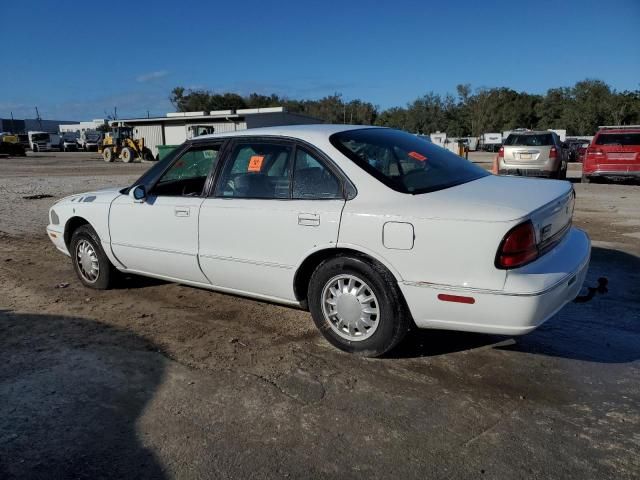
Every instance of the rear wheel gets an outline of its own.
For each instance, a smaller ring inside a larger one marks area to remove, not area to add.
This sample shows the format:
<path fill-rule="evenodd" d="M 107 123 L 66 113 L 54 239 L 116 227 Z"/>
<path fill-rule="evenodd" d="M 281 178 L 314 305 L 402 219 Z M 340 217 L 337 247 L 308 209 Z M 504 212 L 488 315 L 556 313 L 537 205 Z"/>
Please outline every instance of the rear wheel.
<path fill-rule="evenodd" d="M 324 261 L 317 267 L 310 280 L 308 300 L 311 313 L 316 325 L 327 340 L 336 347 L 347 352 L 373 357 L 379 356 L 390 350 L 401 341 L 409 329 L 411 319 L 393 276 L 383 267 L 371 264 L 357 256 L 335 257 Z"/>
<path fill-rule="evenodd" d="M 126 147 L 122 149 L 121 158 L 124 163 L 129 163 L 133 160 L 134 156 L 133 152 L 130 148 Z"/>
<path fill-rule="evenodd" d="M 70 244 L 70 250 L 73 266 L 80 281 L 87 287 L 97 289 L 108 289 L 111 285 L 117 272 L 102 249 L 100 240 L 94 229 L 88 225 L 82 225 L 73 232 Z"/>
<path fill-rule="evenodd" d="M 104 148 L 103 153 L 103 158 L 105 162 L 109 162 L 108 163 L 113 161 L 113 152 L 111 148 L 107 147 L 108 148 Z"/>
<path fill-rule="evenodd" d="M 559 170 L 557 174 L 557 178 L 563 180 L 565 180 L 567 177 L 567 170 L 568 166 L 566 162 L 563 162 L 561 165 Z"/>

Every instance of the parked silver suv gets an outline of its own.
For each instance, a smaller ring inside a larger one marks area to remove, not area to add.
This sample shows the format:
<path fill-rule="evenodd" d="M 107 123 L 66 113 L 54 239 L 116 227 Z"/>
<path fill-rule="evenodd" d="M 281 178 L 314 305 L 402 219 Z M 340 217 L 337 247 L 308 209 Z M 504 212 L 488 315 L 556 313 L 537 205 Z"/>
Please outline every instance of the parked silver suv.
<path fill-rule="evenodd" d="M 510 133 L 498 153 L 498 174 L 505 175 L 538 176 L 562 179 L 566 178 L 567 163 L 566 152 L 559 137 L 555 132 L 545 131 L 519 131 Z"/>

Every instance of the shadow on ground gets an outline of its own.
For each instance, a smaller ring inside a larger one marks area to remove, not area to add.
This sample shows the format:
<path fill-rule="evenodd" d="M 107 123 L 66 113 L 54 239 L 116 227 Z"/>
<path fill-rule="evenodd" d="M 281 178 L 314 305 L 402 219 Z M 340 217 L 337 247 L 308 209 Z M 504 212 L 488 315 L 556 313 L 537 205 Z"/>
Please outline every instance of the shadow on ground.
<path fill-rule="evenodd" d="M 618 250 L 594 247 L 586 285 L 596 285 L 597 278 L 605 277 L 609 280 L 608 293 L 596 296 L 588 303 L 569 303 L 561 311 L 532 333 L 519 337 L 507 337 L 448 331 L 420 330 L 412 332 L 387 358 L 405 358 L 444 355 L 456 352 L 480 348 L 497 348 L 511 351 L 602 363 L 629 363 L 640 359 L 640 258 Z"/>
<path fill-rule="evenodd" d="M 162 380 L 165 360 L 154 345 L 136 335 L 83 318 L 42 315 L 21 314 L 0 310 L 0 447 L 0 477 L 4 479 L 63 478 L 163 478 L 163 472 L 154 454 L 142 445 L 136 435 L 136 421 Z"/>

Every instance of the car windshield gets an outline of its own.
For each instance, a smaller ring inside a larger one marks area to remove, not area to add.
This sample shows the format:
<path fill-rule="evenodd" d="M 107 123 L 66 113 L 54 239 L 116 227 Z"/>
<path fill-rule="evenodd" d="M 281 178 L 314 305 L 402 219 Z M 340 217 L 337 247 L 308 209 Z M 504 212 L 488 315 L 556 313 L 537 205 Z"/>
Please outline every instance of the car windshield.
<path fill-rule="evenodd" d="M 32 139 L 36 141 L 49 140 L 49 135 L 45 133 L 39 133 L 41 134 L 36 134 L 32 135 Z"/>
<path fill-rule="evenodd" d="M 75 141 L 76 137 L 76 135 L 72 133 L 66 133 L 63 135 L 63 139 L 66 141 Z"/>
<path fill-rule="evenodd" d="M 613 145 L 632 146 L 636 146 L 640 145 L 640 133 L 608 133 L 604 134 L 600 134 L 597 138 L 595 144 L 598 145 Z"/>
<path fill-rule="evenodd" d="M 97 141 L 100 137 L 100 135 L 98 134 L 87 134 L 86 137 L 88 141 Z"/>
<path fill-rule="evenodd" d="M 537 146 L 550 146 L 554 144 L 553 137 L 551 133 L 547 134 L 510 134 L 504 143 L 504 145 L 509 146 L 526 146 L 530 147 Z"/>
<path fill-rule="evenodd" d="M 430 192 L 469 182 L 489 175 L 486 171 L 455 154 L 409 133 L 385 128 L 366 128 L 355 130 L 350 130 L 334 134 L 330 138 L 331 143 L 340 151 L 355 163 L 386 185 L 393 189 L 404 193 L 417 194 Z"/>

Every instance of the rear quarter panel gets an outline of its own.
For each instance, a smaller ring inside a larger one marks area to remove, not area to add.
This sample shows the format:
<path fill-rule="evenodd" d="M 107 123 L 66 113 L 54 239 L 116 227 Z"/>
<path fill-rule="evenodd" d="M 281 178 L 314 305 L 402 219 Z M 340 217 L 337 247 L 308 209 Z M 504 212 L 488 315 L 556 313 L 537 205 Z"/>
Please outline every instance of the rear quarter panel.
<path fill-rule="evenodd" d="M 415 216 L 394 214 L 387 205 L 361 201 L 357 198 L 348 202 L 343 211 L 338 246 L 356 249 L 369 254 L 388 266 L 398 281 L 413 282 L 421 282 L 474 288 L 493 289 L 498 290 L 503 288 L 506 276 L 505 271 L 496 269 L 494 263 L 497 249 L 503 236 L 518 221 L 500 222 L 489 222 L 454 220 L 443 218 L 427 218 Z M 415 234 L 413 248 L 406 250 L 387 248 L 382 241 L 384 224 L 391 221 L 412 223 Z"/>

